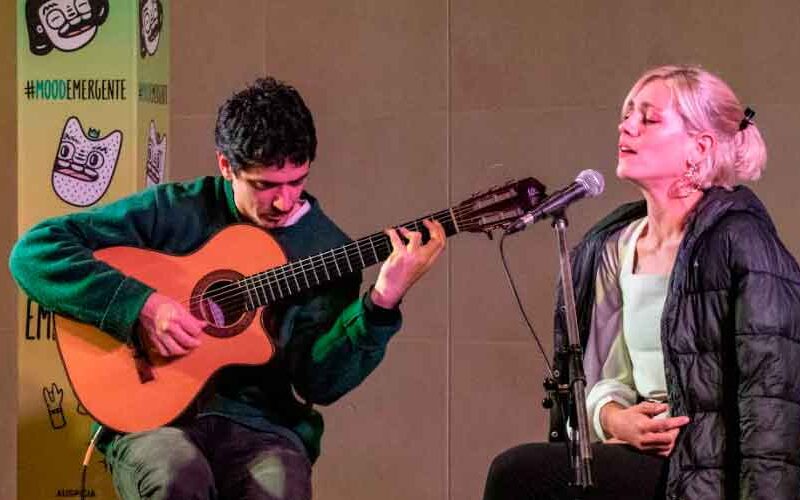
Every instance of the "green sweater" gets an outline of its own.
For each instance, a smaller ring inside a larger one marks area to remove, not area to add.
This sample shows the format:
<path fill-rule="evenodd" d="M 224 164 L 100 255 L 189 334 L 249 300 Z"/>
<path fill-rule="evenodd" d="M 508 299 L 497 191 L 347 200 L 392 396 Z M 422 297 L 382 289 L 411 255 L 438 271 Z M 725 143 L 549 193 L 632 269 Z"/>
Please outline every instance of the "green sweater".
<path fill-rule="evenodd" d="M 177 254 L 190 253 L 227 225 L 242 222 L 234 203 L 231 184 L 220 177 L 203 177 L 189 182 L 160 185 L 102 207 L 45 220 L 23 235 L 10 254 L 10 271 L 24 291 L 41 306 L 98 327 L 122 341 L 129 342 L 144 302 L 153 290 L 145 284 L 124 275 L 108 265 L 93 258 L 92 251 L 109 246 L 133 246 Z M 280 311 L 277 331 L 272 333 L 278 350 L 268 364 L 253 367 L 233 366 L 220 370 L 190 410 L 189 415 L 220 414 L 255 429 L 278 433 L 304 445 L 312 461 L 318 456 L 324 421 L 311 405 L 332 403 L 361 383 L 383 358 L 389 338 L 401 328 L 400 310 L 384 310 L 371 303 L 368 293 L 359 298 L 361 273 L 353 273 L 331 284 L 321 286 L 290 299 L 275 309 Z M 351 240 L 324 214 L 315 198 L 304 193 L 312 208 L 295 225 L 269 230 L 291 261 L 346 244 Z"/>

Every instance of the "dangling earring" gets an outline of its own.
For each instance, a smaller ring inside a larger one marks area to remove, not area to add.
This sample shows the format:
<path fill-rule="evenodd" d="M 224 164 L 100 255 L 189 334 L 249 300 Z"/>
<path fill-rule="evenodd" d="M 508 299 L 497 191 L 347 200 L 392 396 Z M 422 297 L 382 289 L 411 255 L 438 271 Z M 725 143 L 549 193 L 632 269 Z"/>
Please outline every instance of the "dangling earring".
<path fill-rule="evenodd" d="M 699 175 L 699 168 L 697 163 L 693 163 L 689 162 L 686 170 L 684 173 L 684 177 L 686 184 L 696 191 L 701 189 L 701 185 Z"/>
<path fill-rule="evenodd" d="M 671 186 L 669 191 L 669 195 L 674 198 L 685 198 L 698 191 L 701 187 L 699 177 L 699 166 L 695 163 L 687 162 L 687 167 L 682 176 L 677 179 Z"/>

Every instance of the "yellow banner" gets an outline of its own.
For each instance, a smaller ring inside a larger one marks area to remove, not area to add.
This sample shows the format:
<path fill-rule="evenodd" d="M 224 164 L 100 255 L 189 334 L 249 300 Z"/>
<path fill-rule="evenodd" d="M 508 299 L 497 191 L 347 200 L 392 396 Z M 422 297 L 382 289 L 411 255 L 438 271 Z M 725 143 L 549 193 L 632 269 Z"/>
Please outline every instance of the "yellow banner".
<path fill-rule="evenodd" d="M 104 204 L 166 179 L 168 166 L 169 108 L 168 84 L 169 76 L 169 6 L 167 0 L 110 1 L 106 0 L 19 0 L 17 4 L 18 197 L 19 229 L 23 232 L 42 219 Z M 26 499 L 79 498 L 81 494 L 81 465 L 88 442 L 90 419 L 69 386 L 57 349 L 52 315 L 24 296 L 20 299 L 18 358 L 19 384 L 18 465 L 18 497 Z M 94 453 L 89 466 L 83 493 L 86 498 L 116 499 L 102 454 Z"/>

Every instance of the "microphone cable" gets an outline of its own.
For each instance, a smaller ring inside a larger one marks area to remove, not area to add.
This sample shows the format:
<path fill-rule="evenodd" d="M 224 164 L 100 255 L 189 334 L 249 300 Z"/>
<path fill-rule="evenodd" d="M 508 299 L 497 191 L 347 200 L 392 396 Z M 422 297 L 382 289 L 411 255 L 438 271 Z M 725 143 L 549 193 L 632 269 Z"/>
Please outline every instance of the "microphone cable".
<path fill-rule="evenodd" d="M 516 300 L 520 312 L 527 326 L 530 333 L 535 341 L 541 355 L 545 363 L 548 375 L 550 379 L 557 383 L 557 379 L 554 375 L 551 364 L 544 349 L 540 339 L 530 321 L 520 298 L 515 284 L 510 272 L 504 248 L 505 239 L 510 233 L 505 232 L 501 237 L 499 243 L 499 251 L 503 268 L 507 282 Z M 555 400 L 552 404 L 556 404 L 561 417 L 561 421 L 566 425 L 568 420 L 566 414 L 566 409 Z M 568 436 L 565 442 L 568 459 L 570 461 L 573 453 L 573 445 L 572 440 Z M 551 397 L 547 393 L 546 398 Z"/>
<path fill-rule="evenodd" d="M 555 380 L 552 368 L 539 337 L 531 323 L 519 296 L 515 283 L 510 273 L 509 268 L 505 254 L 504 247 L 505 240 L 509 233 L 504 233 L 500 239 L 499 244 L 499 250 L 502 264 L 506 279 L 518 306 L 520 312 L 527 326 L 530 333 L 535 341 L 541 355 L 544 360 L 549 377 Z"/>

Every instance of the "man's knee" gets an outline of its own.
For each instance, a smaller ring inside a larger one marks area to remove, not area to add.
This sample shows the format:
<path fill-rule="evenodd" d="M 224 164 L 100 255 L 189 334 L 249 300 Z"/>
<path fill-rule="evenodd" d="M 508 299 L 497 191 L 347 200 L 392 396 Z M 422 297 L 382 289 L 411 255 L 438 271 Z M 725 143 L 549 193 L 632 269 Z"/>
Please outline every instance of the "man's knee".
<path fill-rule="evenodd" d="M 213 475 L 206 459 L 202 453 L 181 430 L 173 428 L 163 428 L 149 432 L 124 436 L 114 443 L 109 451 L 109 462 L 112 468 L 115 486 L 120 496 L 125 499 L 147 498 L 202 499 L 212 498 L 214 487 Z"/>
<path fill-rule="evenodd" d="M 251 488 L 257 489 L 266 494 L 267 498 L 300 500 L 311 499 L 311 467 L 310 463 L 304 454 L 298 451 L 283 449 L 261 453 L 248 464 L 248 470 L 251 477 Z M 261 498 L 258 494 L 253 496 Z"/>

